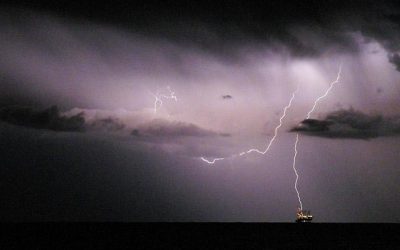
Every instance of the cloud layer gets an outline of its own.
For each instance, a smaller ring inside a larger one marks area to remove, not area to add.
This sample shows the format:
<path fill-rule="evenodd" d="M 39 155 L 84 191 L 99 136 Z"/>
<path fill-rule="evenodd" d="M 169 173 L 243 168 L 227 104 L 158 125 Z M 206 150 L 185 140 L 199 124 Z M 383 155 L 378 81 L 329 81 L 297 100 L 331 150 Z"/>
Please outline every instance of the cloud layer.
<path fill-rule="evenodd" d="M 68 117 L 61 115 L 56 105 L 42 111 L 36 111 L 31 108 L 27 107 L 12 106 L 10 107 L 4 107 L 0 109 L 0 120 L 6 122 L 16 125 L 34 128 L 39 129 L 46 129 L 56 131 L 85 131 L 85 121 L 82 112 L 75 115 Z"/>
<path fill-rule="evenodd" d="M 400 116 L 385 117 L 381 115 L 369 115 L 353 109 L 347 110 L 339 110 L 327 114 L 325 118 L 321 120 L 307 119 L 303 121 L 297 126 L 290 130 L 300 132 L 309 135 L 332 138 L 357 138 L 364 139 L 373 138 L 381 136 L 389 136 L 400 135 Z"/>
<path fill-rule="evenodd" d="M 0 120 L 11 124 L 38 129 L 43 129 L 57 131 L 97 131 L 109 133 L 112 132 L 130 132 L 134 136 L 170 137 L 189 136 L 196 136 L 200 137 L 207 136 L 225 136 L 230 135 L 225 133 L 218 133 L 210 130 L 204 129 L 194 124 L 180 121 L 172 121 L 160 118 L 156 119 L 146 118 L 144 113 L 141 117 L 136 113 L 121 113 L 109 111 L 77 109 L 77 108 L 71 110 L 63 113 L 60 112 L 56 105 L 42 111 L 36 111 L 29 107 L 11 106 L 0 108 Z"/>

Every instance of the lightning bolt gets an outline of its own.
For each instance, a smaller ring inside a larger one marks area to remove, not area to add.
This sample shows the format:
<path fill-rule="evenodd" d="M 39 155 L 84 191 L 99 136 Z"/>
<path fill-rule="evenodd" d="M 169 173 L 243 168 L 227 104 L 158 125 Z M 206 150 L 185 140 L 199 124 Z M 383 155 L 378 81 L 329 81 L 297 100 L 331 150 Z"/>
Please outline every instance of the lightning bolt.
<path fill-rule="evenodd" d="M 342 64 L 339 64 L 339 69 L 336 80 L 332 82 L 331 82 L 329 87 L 324 94 L 316 99 L 312 108 L 307 114 L 307 115 L 306 119 L 309 119 L 312 113 L 315 109 L 319 101 L 326 97 L 332 89 L 336 83 L 338 83 L 340 79 L 341 75 Z M 295 185 L 294 185 L 298 198 L 300 206 L 301 211 L 302 209 L 302 204 L 300 194 L 298 189 L 297 186 L 299 176 L 296 167 L 296 159 L 298 151 L 297 152 L 297 147 L 299 140 L 299 133 L 297 133 L 296 136 L 296 140 L 294 145 L 294 149 L 295 153 L 293 159 L 293 164 L 292 166 L 296 176 Z"/>
<path fill-rule="evenodd" d="M 326 97 L 332 89 L 336 83 L 338 83 L 340 79 L 341 74 L 342 64 L 340 64 L 339 69 L 336 80 L 332 82 L 331 82 L 329 87 L 324 94 L 316 99 L 312 108 L 308 113 L 306 119 L 309 119 L 311 115 L 311 114 L 315 109 L 319 101 Z"/>
<path fill-rule="evenodd" d="M 173 100 L 177 101 L 177 95 L 176 97 L 174 90 L 173 92 L 169 86 L 168 85 L 166 89 L 169 91 L 169 94 L 158 93 L 160 92 L 158 90 L 156 94 L 151 93 L 154 97 L 155 98 L 154 105 L 154 113 L 157 113 L 157 109 L 161 107 L 163 104 L 162 98 L 167 99 L 175 99 Z"/>
<path fill-rule="evenodd" d="M 207 160 L 206 158 L 202 157 L 200 159 L 209 164 L 215 164 L 216 161 L 234 157 L 241 156 L 254 152 L 265 155 L 268 152 L 276 138 L 278 134 L 278 132 L 281 127 L 283 123 L 283 119 L 286 117 L 287 111 L 291 106 L 292 104 L 293 99 L 294 99 L 299 86 L 297 85 L 296 89 L 292 94 L 290 99 L 287 105 L 283 108 L 283 113 L 279 120 L 279 124 L 275 127 L 274 131 L 274 135 L 269 142 L 265 150 L 263 151 L 253 148 L 238 154 L 231 155 L 230 157 L 224 158 L 215 158 L 211 160 Z"/>
<path fill-rule="evenodd" d="M 155 98 L 154 107 L 154 113 L 157 113 L 157 107 L 159 104 L 160 108 L 162 104 L 162 100 L 158 97 L 159 96 L 151 93 L 154 97 Z"/>
<path fill-rule="evenodd" d="M 294 185 L 298 198 L 298 199 L 300 206 L 301 211 L 302 209 L 303 208 L 301 199 L 300 194 L 297 187 L 298 180 L 299 176 L 296 169 L 296 159 L 298 151 L 297 152 L 297 147 L 299 139 L 299 134 L 297 134 L 296 137 L 296 139 L 294 147 L 294 151 L 293 164 L 292 166 L 296 176 L 295 185 Z"/>
<path fill-rule="evenodd" d="M 293 92 L 288 104 L 284 108 L 284 109 L 283 113 L 279 120 L 279 124 L 274 130 L 274 135 L 272 138 L 264 151 L 261 151 L 257 149 L 251 149 L 246 152 L 247 153 L 256 152 L 262 154 L 266 154 L 269 150 L 271 146 L 277 137 L 279 128 L 282 126 L 283 122 L 282 122 L 286 115 L 287 110 L 291 107 L 292 103 L 293 100 L 298 89 L 298 85 L 296 89 L 294 92 Z"/>
<path fill-rule="evenodd" d="M 202 160 L 207 163 L 210 164 L 214 164 L 216 161 L 223 160 L 226 158 L 215 158 L 212 160 L 211 161 L 206 159 L 207 158 L 201 157 L 201 161 Z"/>

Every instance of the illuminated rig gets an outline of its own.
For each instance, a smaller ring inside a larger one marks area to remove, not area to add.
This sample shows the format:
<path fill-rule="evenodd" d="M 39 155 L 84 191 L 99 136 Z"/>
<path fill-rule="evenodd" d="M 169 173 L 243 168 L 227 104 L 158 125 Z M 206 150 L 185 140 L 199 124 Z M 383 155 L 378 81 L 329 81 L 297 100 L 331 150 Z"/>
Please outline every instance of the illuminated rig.
<path fill-rule="evenodd" d="M 296 218 L 296 222 L 299 223 L 311 223 L 311 222 L 313 218 L 309 210 L 303 210 L 299 208 L 298 209 Z"/>

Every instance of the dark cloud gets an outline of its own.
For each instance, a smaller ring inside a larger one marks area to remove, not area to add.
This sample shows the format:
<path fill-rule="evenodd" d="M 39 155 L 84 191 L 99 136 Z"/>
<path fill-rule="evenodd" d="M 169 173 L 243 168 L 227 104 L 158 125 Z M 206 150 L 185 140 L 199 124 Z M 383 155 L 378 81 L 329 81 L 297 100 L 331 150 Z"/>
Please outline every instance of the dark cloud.
<path fill-rule="evenodd" d="M 325 1 L 322 6 L 318 0 L 304 2 L 300 1 L 282 1 L 278 3 L 266 1 L 223 1 L 217 5 L 208 1 L 197 3 L 184 1 L 172 2 L 168 1 L 164 3 L 148 1 L 130 4 L 125 3 L 89 4 L 74 3 L 70 1 L 66 1 L 57 5 L 26 2 L 17 4 L 28 9 L 49 11 L 60 15 L 103 23 L 109 23 L 138 33 L 157 38 L 167 39 L 188 47 L 196 47 L 230 59 L 235 58 L 241 47 L 248 45 L 254 47 L 267 45 L 275 49 L 279 49 L 295 56 L 316 56 L 330 51 L 337 52 L 358 52 L 358 43 L 350 33 L 355 32 L 361 32 L 366 38 L 375 40 L 382 44 L 389 52 L 389 60 L 398 66 L 399 41 L 400 35 L 399 31 L 400 9 L 398 2 L 389 0 L 383 1 Z"/>
<path fill-rule="evenodd" d="M 333 123 L 329 121 L 321 121 L 314 119 L 305 119 L 296 127 L 291 130 L 296 131 L 314 131 L 318 132 L 327 131 L 329 130 L 329 125 L 332 125 Z"/>
<path fill-rule="evenodd" d="M 5 107 L 0 109 L 0 120 L 9 123 L 16 125 L 34 128 L 39 129 L 45 129 L 57 131 L 81 131 L 85 130 L 84 125 L 85 121 L 82 113 L 69 117 L 61 116 L 57 106 L 53 106 L 49 108 L 42 111 L 36 111 L 31 108 L 27 107 L 13 106 Z"/>
<path fill-rule="evenodd" d="M 389 61 L 395 65 L 397 70 L 400 71 L 400 55 L 397 53 L 393 53 L 389 54 Z"/>
<path fill-rule="evenodd" d="M 119 118 L 109 114 L 105 119 L 100 114 L 96 117 L 90 119 L 88 114 L 86 114 L 84 109 L 77 109 L 71 114 L 61 114 L 56 105 L 42 111 L 36 111 L 29 107 L 11 106 L 0 109 L 0 120 L 11 124 L 38 129 L 44 129 L 56 131 L 99 131 L 109 133 L 123 131 L 127 131 L 134 127 L 130 134 L 134 136 L 176 137 L 179 136 L 194 136 L 198 137 L 209 136 L 219 136 L 226 137 L 231 135 L 227 133 L 218 133 L 210 130 L 204 129 L 194 124 L 180 121 L 170 121 L 162 119 L 155 119 L 143 122 L 135 121 L 141 124 L 136 126 L 123 121 Z"/>
<path fill-rule="evenodd" d="M 231 99 L 234 98 L 230 95 L 224 95 L 223 94 L 222 99 Z"/>
<path fill-rule="evenodd" d="M 290 130 L 294 132 L 301 132 L 308 135 L 332 138 L 355 138 L 364 139 L 373 138 L 381 136 L 392 136 L 400 134 L 400 116 L 386 117 L 379 115 L 369 115 L 351 108 L 348 110 L 341 110 L 330 113 L 322 120 L 308 119 L 304 120 L 297 126 Z"/>

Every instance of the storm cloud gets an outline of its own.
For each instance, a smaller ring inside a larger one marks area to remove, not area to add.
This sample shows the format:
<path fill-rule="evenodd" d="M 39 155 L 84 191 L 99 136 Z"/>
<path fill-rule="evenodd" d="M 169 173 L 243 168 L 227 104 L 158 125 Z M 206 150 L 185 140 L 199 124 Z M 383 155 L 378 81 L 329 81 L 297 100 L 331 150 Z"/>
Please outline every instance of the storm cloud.
<path fill-rule="evenodd" d="M 22 3 L 0 4 L 0 108 L 0 156 L 3 173 L 0 177 L 2 199 L 1 220 L 33 220 L 210 221 L 294 221 L 298 195 L 293 188 L 295 177 L 292 167 L 295 133 L 286 133 L 292 125 L 302 120 L 314 103 L 328 88 L 342 64 L 341 79 L 325 98 L 318 103 L 312 117 L 294 130 L 310 136 L 302 136 L 297 146 L 298 182 L 305 210 L 311 209 L 316 221 L 371 222 L 380 221 L 399 222 L 399 143 L 400 120 L 396 114 L 400 114 L 399 4 L 395 1 L 296 1 L 222 1 L 217 4 L 210 1 L 149 1 L 132 3 L 65 1 L 41 5 L 38 0 Z M 282 126 L 266 155 L 241 153 L 253 148 L 264 149 L 281 120 Z M 175 98 L 160 98 L 155 94 L 169 86 Z M 214 165 L 207 165 L 201 158 L 226 157 Z M 293 92 L 297 90 L 284 118 L 280 119 Z M 348 138 L 374 139 L 373 143 L 363 140 L 344 140 Z M 339 138 L 335 140 L 326 140 L 319 137 Z"/>
<path fill-rule="evenodd" d="M 85 131 L 83 113 L 79 113 L 73 116 L 67 117 L 61 115 L 56 105 L 42 111 L 36 111 L 28 107 L 11 106 L 9 107 L 4 107 L 0 109 L 0 120 L 11 124 L 39 129 L 46 129 L 56 131 Z"/>
<path fill-rule="evenodd" d="M 126 5 L 116 4 L 109 4 L 83 5 L 64 0 L 58 7 L 47 4 L 42 6 L 28 2 L 16 4 L 22 8 L 60 14 L 68 13 L 73 17 L 114 26 L 156 39 L 167 39 L 182 46 L 204 50 L 223 59 L 227 62 L 240 62 L 242 55 L 249 51 L 250 47 L 259 48 L 266 45 L 282 52 L 289 52 L 292 56 L 305 57 L 319 56 L 328 52 L 357 52 L 359 48 L 359 42 L 352 33 L 361 33 L 366 41 L 374 40 L 380 43 L 387 51 L 388 59 L 397 66 L 400 40 L 399 23 L 399 2 L 392 0 L 388 0 L 379 2 L 370 0 L 362 1 L 324 1 L 323 6 L 319 1 L 314 0 L 305 2 L 300 1 L 280 1 L 280 5 L 273 2 L 257 1 L 250 3 L 238 1 L 234 4 L 230 1 L 221 1 L 217 6 L 208 2 L 190 3 L 182 1 L 160 3 L 152 1 L 141 1 L 128 11 Z"/>
<path fill-rule="evenodd" d="M 374 138 L 382 136 L 393 136 L 400 135 L 400 116 L 385 117 L 381 115 L 371 115 L 352 109 L 347 110 L 340 110 L 332 112 L 326 115 L 324 119 L 318 120 L 307 119 L 303 121 L 297 126 L 291 129 L 292 132 L 300 132 L 306 135 L 334 138 L 354 138 L 365 139 Z"/>
<path fill-rule="evenodd" d="M 38 129 L 44 129 L 56 131 L 98 131 L 107 133 L 118 132 L 131 131 L 131 135 L 140 136 L 170 137 L 183 136 L 227 136 L 230 134 L 224 133 L 219 133 L 209 130 L 201 128 L 195 124 L 178 121 L 171 121 L 164 119 L 155 119 L 149 118 L 145 119 L 145 114 L 140 116 L 136 113 L 126 113 L 122 115 L 115 112 L 96 110 L 86 110 L 77 108 L 61 113 L 56 105 L 41 111 L 36 111 L 29 107 L 9 106 L 0 109 L 0 121 L 16 125 Z"/>

